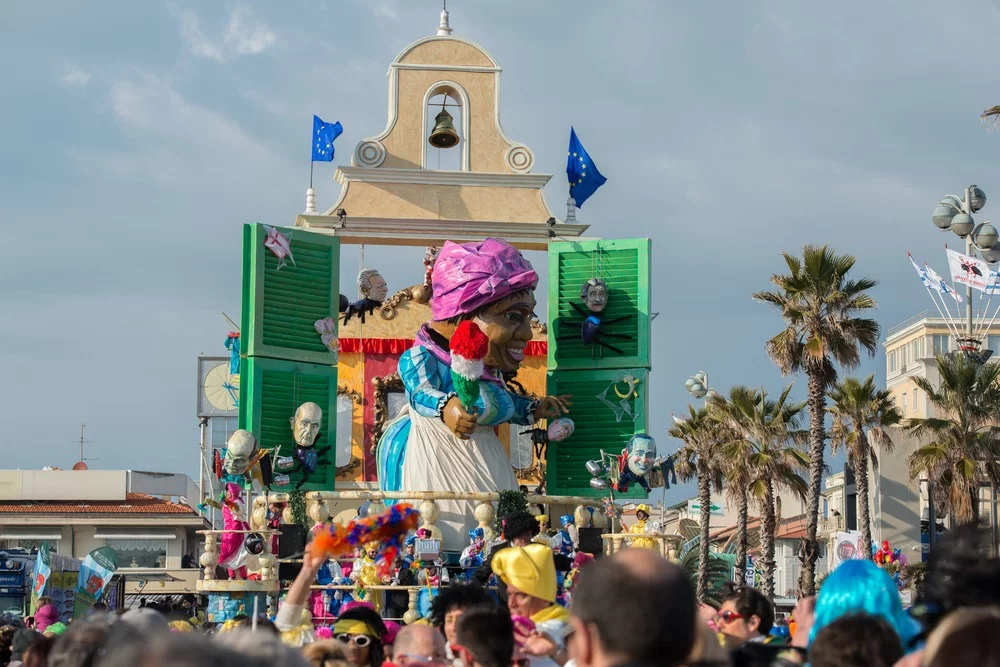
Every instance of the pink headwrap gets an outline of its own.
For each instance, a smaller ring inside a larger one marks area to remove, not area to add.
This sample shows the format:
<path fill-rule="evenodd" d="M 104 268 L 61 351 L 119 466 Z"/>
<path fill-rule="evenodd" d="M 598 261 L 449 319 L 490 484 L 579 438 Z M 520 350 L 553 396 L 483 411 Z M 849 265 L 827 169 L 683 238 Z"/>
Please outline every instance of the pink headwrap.
<path fill-rule="evenodd" d="M 432 314 L 434 321 L 442 321 L 467 314 L 517 292 L 534 288 L 538 281 L 537 273 L 517 249 L 501 239 L 490 238 L 482 242 L 458 244 L 449 241 L 445 243 L 438 255 L 432 271 L 433 296 L 431 302 Z"/>
<path fill-rule="evenodd" d="M 386 634 L 383 640 L 383 644 L 388 646 L 393 644 L 398 634 L 402 628 L 398 623 L 391 621 L 384 621 L 386 628 Z"/>

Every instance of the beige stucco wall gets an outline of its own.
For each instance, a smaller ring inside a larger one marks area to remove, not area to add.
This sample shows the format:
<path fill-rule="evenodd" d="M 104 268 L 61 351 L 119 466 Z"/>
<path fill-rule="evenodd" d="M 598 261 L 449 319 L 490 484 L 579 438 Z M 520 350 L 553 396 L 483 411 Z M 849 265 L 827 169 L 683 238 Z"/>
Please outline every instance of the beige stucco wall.
<path fill-rule="evenodd" d="M 344 184 L 345 191 L 339 206 L 347 210 L 352 218 L 372 217 L 513 222 L 545 222 L 551 216 L 541 189 L 479 186 L 431 185 L 401 183 L 366 183 L 349 181 Z"/>

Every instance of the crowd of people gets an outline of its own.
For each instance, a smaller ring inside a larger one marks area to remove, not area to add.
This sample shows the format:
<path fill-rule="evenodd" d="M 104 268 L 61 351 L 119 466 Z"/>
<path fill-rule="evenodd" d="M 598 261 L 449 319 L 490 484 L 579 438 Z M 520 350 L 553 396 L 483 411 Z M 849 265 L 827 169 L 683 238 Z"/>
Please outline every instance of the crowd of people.
<path fill-rule="evenodd" d="M 758 589 L 731 585 L 718 608 L 698 601 L 691 581 L 684 571 L 649 549 L 633 548 L 593 562 L 580 573 L 569 609 L 558 604 L 556 558 L 550 546 L 516 536 L 490 554 L 487 564 L 502 586 L 503 595 L 474 581 L 441 587 L 426 618 L 402 628 L 385 620 L 370 602 L 347 604 L 330 627 L 315 627 L 307 604 L 321 561 L 306 554 L 302 567 L 274 619 L 239 617 L 220 627 L 198 627 L 180 618 L 189 608 L 166 609 L 149 605 L 112 613 L 102 608 L 68 625 L 43 622 L 27 628 L 22 619 L 0 618 L 0 665 L 19 667 L 227 667 L 307 667 L 616 667 L 653 665 L 701 667 L 810 665 L 814 667 L 927 667 L 1000 664 L 1000 565 L 991 555 L 987 537 L 974 527 L 959 527 L 937 544 L 915 606 L 904 610 L 896 583 L 870 560 L 845 561 L 824 580 L 817 596 L 801 598 L 787 623 L 776 619 L 773 605 Z"/>

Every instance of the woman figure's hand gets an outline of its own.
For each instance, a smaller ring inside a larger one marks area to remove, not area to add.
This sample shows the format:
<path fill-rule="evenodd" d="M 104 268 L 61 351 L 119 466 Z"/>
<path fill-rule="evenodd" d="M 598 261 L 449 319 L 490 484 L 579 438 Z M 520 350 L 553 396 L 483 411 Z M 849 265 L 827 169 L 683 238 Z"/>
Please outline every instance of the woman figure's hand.
<path fill-rule="evenodd" d="M 478 415 L 467 412 L 462 405 L 461 400 L 457 397 L 452 397 L 447 403 L 442 414 L 442 418 L 445 424 L 449 429 L 453 433 L 459 438 L 464 440 L 469 438 L 476 429 L 478 425 Z"/>
<path fill-rule="evenodd" d="M 569 413 L 569 409 L 572 405 L 572 396 L 568 395 L 562 395 L 558 396 L 550 396 L 540 399 L 536 407 L 534 415 L 536 419 L 554 419 Z"/>

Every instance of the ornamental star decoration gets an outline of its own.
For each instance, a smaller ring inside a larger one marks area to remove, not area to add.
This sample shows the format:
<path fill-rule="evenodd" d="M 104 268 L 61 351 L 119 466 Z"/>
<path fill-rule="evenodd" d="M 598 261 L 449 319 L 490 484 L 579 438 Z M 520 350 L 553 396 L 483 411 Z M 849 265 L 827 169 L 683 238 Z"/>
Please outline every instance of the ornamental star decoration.
<path fill-rule="evenodd" d="M 583 157 L 578 155 L 578 153 L 574 152 L 568 152 L 568 156 L 576 157 L 582 165 L 582 169 L 580 175 L 580 180 L 576 182 L 570 182 L 570 186 L 574 187 L 584 180 L 586 177 L 586 163 Z"/>
<path fill-rule="evenodd" d="M 316 131 L 316 137 L 317 141 L 316 146 L 318 154 L 324 155 L 333 150 L 333 141 L 326 141 L 325 146 L 321 140 L 321 135 L 322 129 Z"/>

